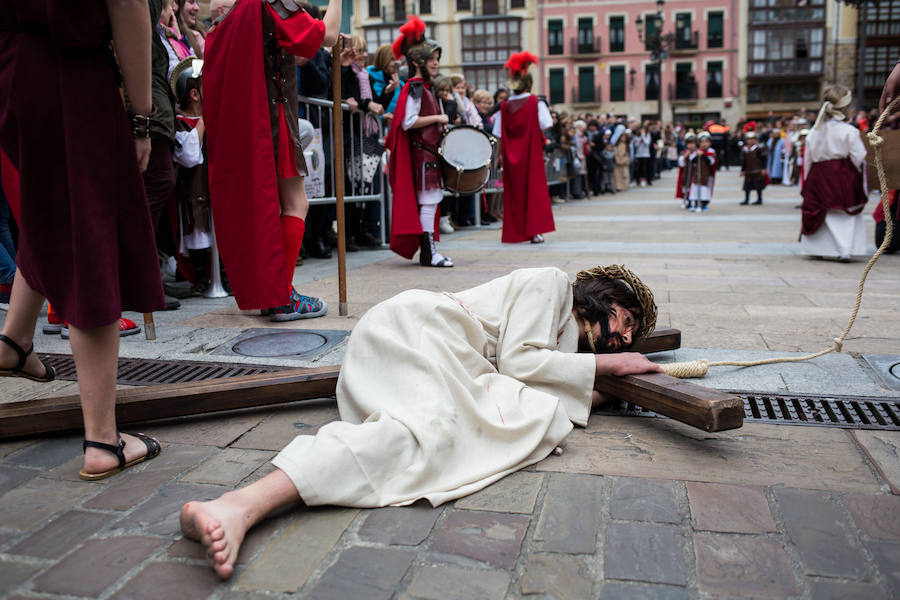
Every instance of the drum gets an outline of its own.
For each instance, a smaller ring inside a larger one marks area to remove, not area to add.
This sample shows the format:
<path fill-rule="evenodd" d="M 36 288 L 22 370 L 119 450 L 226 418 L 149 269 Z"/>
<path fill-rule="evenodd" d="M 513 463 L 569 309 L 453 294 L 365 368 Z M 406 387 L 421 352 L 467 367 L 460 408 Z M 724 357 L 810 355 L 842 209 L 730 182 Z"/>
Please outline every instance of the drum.
<path fill-rule="evenodd" d="M 497 140 L 480 129 L 469 125 L 461 125 L 452 128 L 445 132 L 439 146 L 438 153 L 445 187 L 456 194 L 473 194 L 483 190 L 488 180 Z"/>

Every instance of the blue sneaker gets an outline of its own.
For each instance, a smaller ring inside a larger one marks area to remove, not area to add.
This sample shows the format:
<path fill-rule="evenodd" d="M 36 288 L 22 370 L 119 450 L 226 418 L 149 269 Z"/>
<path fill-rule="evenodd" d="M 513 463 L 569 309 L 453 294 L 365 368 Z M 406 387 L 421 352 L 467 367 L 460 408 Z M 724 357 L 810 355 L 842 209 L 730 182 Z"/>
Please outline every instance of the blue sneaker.
<path fill-rule="evenodd" d="M 280 322 L 320 317 L 327 314 L 327 305 L 323 299 L 299 294 L 296 290 L 292 290 L 289 303 L 272 309 L 271 321 Z"/>

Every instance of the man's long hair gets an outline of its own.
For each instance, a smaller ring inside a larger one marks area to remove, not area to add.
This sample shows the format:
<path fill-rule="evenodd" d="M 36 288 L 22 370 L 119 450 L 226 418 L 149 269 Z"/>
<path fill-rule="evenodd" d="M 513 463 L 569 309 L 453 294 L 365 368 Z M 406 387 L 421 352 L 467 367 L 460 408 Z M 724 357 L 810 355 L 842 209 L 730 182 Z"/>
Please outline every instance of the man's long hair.
<path fill-rule="evenodd" d="M 581 316 L 591 322 L 599 323 L 604 338 L 598 348 L 598 352 L 603 352 L 607 347 L 606 343 L 610 337 L 609 320 L 616 312 L 612 304 L 617 304 L 631 312 L 635 319 L 634 331 L 639 331 L 643 316 L 643 309 L 636 295 L 626 282 L 620 279 L 597 278 L 576 280 L 573 286 L 573 306 Z M 625 349 L 627 345 L 623 343 L 621 349 Z"/>

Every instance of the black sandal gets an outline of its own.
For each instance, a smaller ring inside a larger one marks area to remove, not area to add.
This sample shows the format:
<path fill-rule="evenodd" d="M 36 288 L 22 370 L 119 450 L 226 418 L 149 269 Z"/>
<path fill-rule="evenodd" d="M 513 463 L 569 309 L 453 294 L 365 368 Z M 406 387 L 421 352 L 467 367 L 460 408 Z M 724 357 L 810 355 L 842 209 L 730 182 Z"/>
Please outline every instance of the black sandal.
<path fill-rule="evenodd" d="M 109 470 L 97 473 L 88 473 L 81 469 L 78 476 L 83 480 L 88 481 L 95 481 L 107 478 L 129 467 L 154 458 L 160 454 L 161 450 L 161 446 L 158 441 L 141 433 L 129 433 L 133 436 L 144 442 L 148 453 L 127 463 L 124 454 L 124 450 L 126 443 L 120 436 L 118 439 L 118 445 L 114 445 L 88 440 L 84 440 L 83 445 L 83 452 L 89 447 L 100 449 L 114 454 L 118 459 L 119 465 Z"/>
<path fill-rule="evenodd" d="M 0 377 L 20 377 L 39 382 L 49 382 L 55 380 L 55 369 L 40 359 L 39 360 L 45 369 L 45 374 L 41 377 L 36 376 L 28 373 L 23 370 L 28 356 L 32 353 L 34 348 L 33 343 L 29 350 L 25 351 L 13 340 L 7 336 L 0 334 L 0 341 L 4 342 L 16 352 L 19 360 L 16 366 L 10 369 L 4 369 L 0 370 Z"/>

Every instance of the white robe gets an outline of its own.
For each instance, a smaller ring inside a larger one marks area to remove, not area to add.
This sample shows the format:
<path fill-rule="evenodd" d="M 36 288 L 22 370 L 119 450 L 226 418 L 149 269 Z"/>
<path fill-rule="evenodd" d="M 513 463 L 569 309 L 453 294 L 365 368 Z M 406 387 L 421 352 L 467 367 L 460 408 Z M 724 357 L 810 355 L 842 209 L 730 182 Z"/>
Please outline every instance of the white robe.
<path fill-rule="evenodd" d="M 480 286 L 453 295 L 412 289 L 377 305 L 365 314 L 353 331 L 336 390 L 341 420 L 322 427 L 316 436 L 297 436 L 272 462 L 291 478 L 305 503 L 312 505 L 329 504 L 358 507 L 405 505 L 423 497 L 436 505 L 473 493 L 508 474 L 545 458 L 571 431 L 573 423 L 587 425 L 595 372 L 595 356 L 576 352 L 579 332 L 572 314 L 572 288 L 566 273 L 556 268 L 521 269 Z"/>
<path fill-rule="evenodd" d="M 850 215 L 842 210 L 828 210 L 823 225 L 811 235 L 801 235 L 801 247 L 804 253 L 809 255 L 833 257 L 857 255 L 864 255 L 868 252 L 863 214 Z M 805 174 L 808 174 L 812 164 L 827 160 L 849 158 L 859 170 L 863 169 L 866 151 L 858 130 L 846 122 L 831 119 L 822 123 L 808 134 L 806 141 Z"/>

